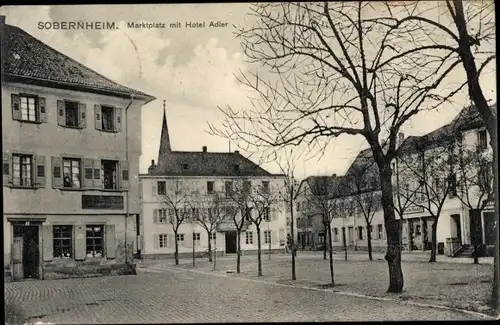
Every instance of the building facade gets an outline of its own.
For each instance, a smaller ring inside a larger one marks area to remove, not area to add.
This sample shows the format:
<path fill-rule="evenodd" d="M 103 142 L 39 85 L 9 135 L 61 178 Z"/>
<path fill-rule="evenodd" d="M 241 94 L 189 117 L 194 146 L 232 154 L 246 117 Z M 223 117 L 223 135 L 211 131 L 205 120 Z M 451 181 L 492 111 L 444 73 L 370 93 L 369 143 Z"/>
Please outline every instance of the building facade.
<path fill-rule="evenodd" d="M 139 157 L 141 153 L 141 135 L 140 114 L 141 106 L 155 98 L 146 94 L 115 83 L 48 46 L 17 27 L 7 25 L 2 16 L 2 119 L 4 230 L 4 268 L 8 276 L 16 281 L 25 278 L 47 279 L 79 276 L 86 273 L 97 274 L 110 274 L 130 271 L 133 258 L 136 219 L 140 212 L 139 191 Z"/>
<path fill-rule="evenodd" d="M 166 115 L 164 115 L 157 165 L 153 160 L 147 174 L 141 175 L 141 200 L 142 204 L 140 228 L 141 238 L 141 255 L 145 258 L 158 258 L 174 256 L 175 250 L 175 242 L 177 241 L 180 256 L 192 254 L 194 249 L 196 255 L 207 254 L 210 239 L 212 251 L 214 247 L 217 254 L 237 253 L 237 233 L 233 218 L 241 221 L 242 215 L 239 202 L 233 194 L 246 188 L 252 193 L 257 189 L 267 189 L 269 194 L 265 199 L 269 206 L 260 225 L 261 235 L 261 248 L 263 253 L 270 251 L 284 251 L 286 241 L 286 206 L 282 196 L 284 181 L 283 175 L 274 175 L 261 168 L 237 152 L 209 152 L 205 146 L 200 152 L 171 151 Z M 259 201 L 248 200 L 248 212 L 250 216 L 244 216 L 241 238 L 241 248 L 244 253 L 254 253 L 257 249 L 257 230 L 251 219 L 258 219 Z M 181 219 L 178 213 L 184 213 L 175 237 L 174 228 Z M 210 223 L 209 212 L 211 216 L 217 214 L 221 218 Z M 206 221 L 200 216 L 207 216 Z"/>
<path fill-rule="evenodd" d="M 408 162 L 420 162 L 422 151 L 427 156 L 437 157 L 446 156 L 443 139 L 454 138 L 453 153 L 449 156 L 464 157 L 463 151 L 478 152 L 490 165 L 492 152 L 487 133 L 474 107 L 472 106 L 463 109 L 450 123 L 424 136 L 404 138 L 401 134 L 398 140 L 402 155 L 393 161 L 393 171 L 394 202 L 396 207 L 396 217 L 400 222 L 403 250 L 431 250 L 433 219 L 430 212 L 421 206 L 430 202 L 435 215 L 439 206 L 440 210 L 437 226 L 437 236 L 438 253 L 459 256 L 462 251 L 471 254 L 471 246 L 475 243 L 488 247 L 493 245 L 495 234 L 495 225 L 492 198 L 486 192 L 491 191 L 487 184 L 492 182 L 491 168 L 482 171 L 479 163 L 473 164 L 469 160 L 468 175 L 463 174 L 464 166 L 459 166 L 459 158 L 451 164 L 445 175 L 453 175 L 454 185 L 447 189 L 446 194 L 440 197 L 439 190 L 434 198 L 422 192 L 421 179 L 416 179 L 415 172 L 420 166 L 413 164 L 412 168 L 408 168 Z M 333 250 L 342 250 L 344 246 L 343 239 L 345 237 L 347 249 L 355 250 L 367 250 L 367 235 L 370 231 L 372 251 L 386 251 L 386 237 L 383 212 L 381 205 L 373 205 L 369 215 L 360 207 L 380 195 L 378 171 L 371 155 L 370 149 L 362 150 L 344 176 L 336 177 L 341 179 L 338 195 L 333 199 L 338 202 L 336 212 L 337 216 L 332 222 Z M 313 247 L 324 240 L 315 241 L 311 238 L 323 237 L 324 227 L 322 223 L 303 217 L 312 214 L 307 209 L 308 194 L 306 190 L 297 204 L 298 211 L 297 216 L 299 243 L 304 235 L 306 243 Z M 433 187 L 437 189 L 450 183 L 442 178 L 425 180 Z M 365 184 L 372 184 L 368 189 L 362 190 L 354 185 L 361 178 Z M 363 165 L 372 165 L 364 170 L 365 176 L 356 175 L 357 171 L 363 170 Z M 370 220 L 371 227 L 367 226 L 366 217 Z M 405 170 L 411 169 L 413 173 L 405 174 Z M 413 196 L 407 194 L 411 192 Z"/>

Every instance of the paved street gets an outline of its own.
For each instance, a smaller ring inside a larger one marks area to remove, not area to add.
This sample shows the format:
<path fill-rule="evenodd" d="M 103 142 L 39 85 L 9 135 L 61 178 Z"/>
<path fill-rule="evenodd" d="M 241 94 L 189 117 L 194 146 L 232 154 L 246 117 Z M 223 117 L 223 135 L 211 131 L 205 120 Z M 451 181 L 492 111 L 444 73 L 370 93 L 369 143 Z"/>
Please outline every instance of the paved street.
<path fill-rule="evenodd" d="M 6 303 L 18 306 L 30 324 L 39 321 L 63 324 L 108 323 L 233 322 L 296 321 L 350 321 L 415 320 L 467 320 L 480 319 L 479 316 L 452 311 L 407 305 L 403 302 L 370 300 L 365 298 L 337 294 L 329 290 L 298 288 L 287 285 L 264 283 L 253 280 L 179 268 L 163 267 L 160 272 L 147 272 L 134 276 L 124 276 L 62 280 L 28 281 L 5 284 Z"/>

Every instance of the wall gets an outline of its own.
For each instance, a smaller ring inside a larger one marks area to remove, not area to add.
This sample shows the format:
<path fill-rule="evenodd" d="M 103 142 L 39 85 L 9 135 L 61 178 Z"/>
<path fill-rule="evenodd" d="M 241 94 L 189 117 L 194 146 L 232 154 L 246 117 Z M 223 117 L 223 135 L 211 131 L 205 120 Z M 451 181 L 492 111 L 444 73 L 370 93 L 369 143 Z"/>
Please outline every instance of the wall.
<path fill-rule="evenodd" d="M 52 179 L 51 156 L 58 156 L 63 153 L 78 155 L 88 158 L 111 158 L 119 160 L 126 160 L 126 146 L 125 123 L 122 123 L 122 131 L 115 133 L 99 131 L 95 129 L 94 114 L 94 104 L 105 104 L 124 108 L 129 104 L 130 100 L 88 93 L 42 87 L 22 84 L 2 83 L 2 121 L 3 135 L 2 140 L 4 152 L 26 151 L 45 156 L 45 188 L 37 189 L 15 189 L 3 187 L 4 203 L 4 213 L 74 214 L 111 213 L 125 213 L 126 201 L 122 210 L 81 210 L 81 199 L 82 191 L 72 191 L 52 189 Z M 136 101 L 129 108 L 127 117 L 129 140 L 130 213 L 139 213 L 140 209 L 138 176 L 139 170 L 139 157 L 141 153 L 141 140 L 140 111 L 142 102 Z M 46 98 L 47 123 L 36 124 L 16 121 L 12 119 L 11 98 L 11 93 L 27 93 L 39 95 Z M 57 126 L 57 100 L 68 99 L 82 102 L 86 104 L 86 129 L 73 129 Z M 84 194 L 100 194 L 102 191 L 86 190 Z M 125 196 L 123 192 L 106 192 L 110 195 L 121 195 Z"/>
<path fill-rule="evenodd" d="M 220 192 L 222 197 L 225 189 L 225 181 L 233 181 L 238 178 L 232 177 L 164 177 L 141 175 L 141 182 L 142 204 L 141 218 L 142 226 L 141 230 L 143 243 L 143 253 L 147 255 L 156 254 L 173 254 L 175 251 L 174 241 L 171 241 L 166 245 L 171 247 L 163 248 L 155 247 L 155 234 L 167 234 L 167 239 L 169 234 L 173 237 L 173 229 L 171 223 L 160 224 L 154 223 L 153 216 L 154 209 L 168 208 L 167 204 L 162 200 L 162 196 L 157 195 L 157 183 L 159 180 L 166 181 L 168 190 L 170 184 L 178 185 L 184 192 L 191 193 L 196 190 L 200 194 L 193 194 L 196 198 L 203 197 L 206 193 L 206 181 L 214 181 L 214 190 Z M 287 214 L 284 203 L 281 200 L 271 214 L 271 218 L 275 214 L 275 219 L 268 223 L 264 221 L 261 225 L 262 247 L 263 251 L 268 250 L 268 245 L 264 243 L 264 231 L 268 230 L 268 224 L 272 234 L 271 244 L 273 249 L 285 249 L 279 242 L 279 229 L 283 228 L 283 240 L 286 240 L 286 218 Z M 191 244 L 186 244 L 187 240 L 192 240 L 192 226 L 189 224 L 182 224 L 179 229 L 179 233 L 185 233 L 185 242 L 184 246 L 179 246 L 179 253 L 192 253 L 192 248 Z M 275 188 L 283 183 L 282 180 L 276 177 L 251 177 L 253 186 L 258 185 L 263 181 L 270 181 L 271 189 Z M 195 247 L 196 251 L 204 251 L 208 250 L 207 234 L 205 229 L 199 225 L 195 225 L 195 231 L 201 234 L 200 246 Z M 253 224 L 246 230 L 254 232 L 254 244 L 245 244 L 245 234 L 242 232 L 241 245 L 242 250 L 246 251 L 257 250 L 257 245 L 256 230 Z M 217 232 L 217 251 L 225 251 L 225 233 Z M 231 203 L 229 199 L 227 202 Z"/>

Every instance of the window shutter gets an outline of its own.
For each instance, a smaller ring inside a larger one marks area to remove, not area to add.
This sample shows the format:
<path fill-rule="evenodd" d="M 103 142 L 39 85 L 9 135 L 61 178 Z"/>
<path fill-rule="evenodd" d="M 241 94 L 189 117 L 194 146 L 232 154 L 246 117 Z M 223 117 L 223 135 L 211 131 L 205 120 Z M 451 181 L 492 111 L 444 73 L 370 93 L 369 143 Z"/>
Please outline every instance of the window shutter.
<path fill-rule="evenodd" d="M 158 209 L 153 209 L 153 220 L 154 224 L 157 224 L 158 222 Z"/>
<path fill-rule="evenodd" d="M 47 123 L 47 119 L 46 104 L 46 99 L 42 97 L 39 97 L 38 100 L 38 104 L 39 118 L 40 122 L 45 123 Z"/>
<path fill-rule="evenodd" d="M 46 176 L 45 167 L 45 156 L 41 155 L 37 155 L 35 159 L 35 187 L 40 188 L 44 188 L 46 184 Z"/>
<path fill-rule="evenodd" d="M 92 188 L 93 186 L 94 171 L 93 170 L 93 160 L 91 159 L 83 159 L 83 173 L 84 171 L 83 180 L 83 187 L 86 188 Z"/>
<path fill-rule="evenodd" d="M 79 126 L 82 128 L 86 128 L 86 104 L 84 103 L 80 103 L 79 101 L 78 105 L 79 109 Z"/>
<path fill-rule="evenodd" d="M 279 243 L 279 238 L 277 236 L 277 232 L 275 230 L 271 230 L 270 238 L 271 240 L 271 245 L 275 245 Z"/>
<path fill-rule="evenodd" d="M 57 115 L 58 125 L 63 126 L 67 125 L 66 124 L 66 114 L 65 110 L 64 101 L 62 100 L 57 100 Z"/>
<path fill-rule="evenodd" d="M 93 161 L 93 187 L 97 189 L 101 189 L 103 187 L 101 177 L 101 163 L 100 159 L 96 159 L 94 160 Z"/>
<path fill-rule="evenodd" d="M 75 253 L 75 260 L 85 260 L 86 254 L 86 229 L 85 225 L 75 225 L 75 236 L 74 243 L 75 249 L 74 247 Z"/>
<path fill-rule="evenodd" d="M 157 185 L 156 187 L 157 181 L 154 181 L 153 179 L 152 184 L 152 196 L 156 196 L 158 194 L 157 191 Z"/>
<path fill-rule="evenodd" d="M 52 261 L 53 257 L 53 226 L 51 225 L 43 225 L 42 227 L 43 253 L 43 261 Z"/>
<path fill-rule="evenodd" d="M 121 161 L 120 164 L 121 174 L 120 172 L 121 184 L 121 189 L 126 190 L 130 189 L 130 185 L 129 178 L 130 177 L 129 172 L 129 162 L 127 161 Z"/>
<path fill-rule="evenodd" d="M 193 238 L 193 234 L 189 234 L 187 232 L 184 236 L 184 246 L 188 248 L 192 248 L 193 246 L 193 242 L 192 244 Z"/>
<path fill-rule="evenodd" d="M 19 95 L 15 94 L 11 94 L 11 100 L 12 112 L 12 116 L 13 120 L 20 120 L 21 118 L 20 104 L 20 100 Z"/>
<path fill-rule="evenodd" d="M 96 104 L 97 105 L 94 105 L 95 126 L 96 129 L 98 130 L 102 130 L 102 115 L 101 106 Z"/>
<path fill-rule="evenodd" d="M 106 251 L 106 258 L 109 259 L 114 259 L 116 256 L 116 244 L 115 225 L 113 224 L 108 224 L 106 225 L 105 226 L 105 231 Z"/>
<path fill-rule="evenodd" d="M 52 169 L 52 187 L 54 188 L 58 188 L 62 187 L 62 158 L 53 156 L 51 157 Z"/>
<path fill-rule="evenodd" d="M 169 249 L 173 249 L 175 246 L 175 236 L 172 232 L 172 234 L 168 234 L 167 237 L 167 246 Z"/>
<path fill-rule="evenodd" d="M 12 162 L 11 155 L 8 153 L 3 153 L 3 185 L 6 186 L 9 184 L 12 184 Z"/>
<path fill-rule="evenodd" d="M 115 107 L 114 109 L 115 111 L 115 115 L 114 113 L 115 119 L 115 130 L 116 132 L 120 132 L 122 129 L 122 109 L 118 107 Z"/>
<path fill-rule="evenodd" d="M 154 245 L 154 249 L 159 249 L 159 236 L 158 234 L 154 234 L 153 237 Z"/>

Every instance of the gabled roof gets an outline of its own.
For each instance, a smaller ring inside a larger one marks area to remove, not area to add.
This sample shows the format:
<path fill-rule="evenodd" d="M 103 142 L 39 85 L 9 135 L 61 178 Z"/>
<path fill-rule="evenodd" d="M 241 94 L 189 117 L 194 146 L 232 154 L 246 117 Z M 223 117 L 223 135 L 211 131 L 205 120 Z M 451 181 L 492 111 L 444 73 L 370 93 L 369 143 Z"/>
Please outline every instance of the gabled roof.
<path fill-rule="evenodd" d="M 107 78 L 56 50 L 32 36 L 20 28 L 1 23 L 1 65 L 2 79 L 42 85 L 52 87 L 73 89 L 121 97 L 128 97 L 132 95 L 147 102 L 155 99 L 154 97 L 145 93 L 119 84 Z"/>
<path fill-rule="evenodd" d="M 159 157 L 158 165 L 151 167 L 148 173 L 150 175 L 173 176 L 228 176 L 232 177 L 253 176 L 277 176 L 270 173 L 237 152 L 207 152 L 171 151 Z"/>
<path fill-rule="evenodd" d="M 362 193 L 370 191 L 375 191 L 380 189 L 379 169 L 373 157 L 371 148 L 368 148 L 361 151 L 351 165 L 342 179 L 341 187 L 343 188 L 342 194 L 345 196 L 355 193 Z"/>

